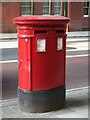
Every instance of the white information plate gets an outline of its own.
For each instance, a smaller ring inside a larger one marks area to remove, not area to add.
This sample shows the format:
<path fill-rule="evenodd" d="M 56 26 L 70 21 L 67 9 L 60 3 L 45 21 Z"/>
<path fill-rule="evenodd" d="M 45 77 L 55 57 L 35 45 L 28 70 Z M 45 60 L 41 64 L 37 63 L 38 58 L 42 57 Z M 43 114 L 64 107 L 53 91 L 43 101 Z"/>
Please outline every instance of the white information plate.
<path fill-rule="evenodd" d="M 63 49 L 63 41 L 62 37 L 58 37 L 60 38 L 57 38 L 57 49 L 58 51 Z"/>
<path fill-rule="evenodd" d="M 37 52 L 45 52 L 46 50 L 46 39 L 42 39 L 40 37 L 37 41 Z"/>

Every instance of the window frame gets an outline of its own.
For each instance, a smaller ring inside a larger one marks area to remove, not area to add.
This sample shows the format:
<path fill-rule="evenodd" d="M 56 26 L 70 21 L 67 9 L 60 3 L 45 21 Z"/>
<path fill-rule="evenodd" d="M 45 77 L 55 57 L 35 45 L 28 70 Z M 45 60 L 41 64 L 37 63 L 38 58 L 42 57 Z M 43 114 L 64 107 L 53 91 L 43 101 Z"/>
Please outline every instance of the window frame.
<path fill-rule="evenodd" d="M 53 10 L 54 17 L 55 16 L 59 16 L 57 15 L 61 16 L 62 15 L 62 1 L 60 1 L 60 4 L 61 6 L 58 6 L 59 9 L 60 14 L 57 13 L 56 15 L 54 12 Z M 54 8 L 55 10 L 55 7 L 58 7 L 56 6 L 55 5 L 55 4 L 54 2 Z M 56 1 L 55 2 L 59 2 L 59 1 L 60 0 Z"/>
<path fill-rule="evenodd" d="M 56 1 L 49 0 L 48 0 L 49 4 L 50 5 L 46 6 L 42 5 L 42 14 L 43 16 L 47 15 L 51 15 L 52 14 L 51 10 L 53 9 L 53 15 L 56 16 L 61 16 L 62 14 L 62 9 L 63 5 L 62 4 L 62 0 L 60 2 L 60 6 L 58 6 L 56 5 L 56 7 L 54 3 Z M 44 14 L 43 9 L 46 7 L 50 7 L 47 9 L 49 9 L 48 14 Z M 55 13 L 54 11 L 55 7 L 57 8 L 58 7 L 59 8 L 59 12 L 58 10 L 59 13 Z M 53 5 L 52 7 L 52 3 L 53 1 Z M 58 3 L 59 1 L 60 0 L 57 1 Z"/>
<path fill-rule="evenodd" d="M 43 6 L 42 4 L 42 14 L 43 16 L 47 15 L 45 16 L 49 15 L 50 15 L 51 11 L 51 0 L 48 0 L 49 4 L 49 6 Z M 46 7 L 50 7 L 47 9 L 49 9 L 48 13 L 49 12 L 48 14 L 44 14 L 43 11 L 43 9 Z M 44 3 L 44 2 L 43 1 L 43 3 Z"/>
<path fill-rule="evenodd" d="M 88 15 L 85 15 L 84 13 L 84 17 L 89 17 L 90 5 L 90 1 L 84 2 L 86 3 L 86 6 L 84 6 L 84 12 L 86 8 L 87 10 L 88 8 Z M 87 6 L 88 4 L 87 3 L 89 2 L 89 7 Z M 84 5 L 85 5 L 85 4 L 84 3 Z"/>
<path fill-rule="evenodd" d="M 29 2 L 21 2 L 20 5 L 20 16 L 21 16 L 33 15 L 33 0 L 32 0 Z M 21 12 L 22 8 L 27 8 L 27 6 L 30 10 L 31 8 L 31 14 L 27 14 L 26 12 L 26 14 L 22 14 L 22 10 Z M 22 3 L 30 3 L 31 2 L 31 6 L 29 5 L 27 5 L 23 6 Z"/>

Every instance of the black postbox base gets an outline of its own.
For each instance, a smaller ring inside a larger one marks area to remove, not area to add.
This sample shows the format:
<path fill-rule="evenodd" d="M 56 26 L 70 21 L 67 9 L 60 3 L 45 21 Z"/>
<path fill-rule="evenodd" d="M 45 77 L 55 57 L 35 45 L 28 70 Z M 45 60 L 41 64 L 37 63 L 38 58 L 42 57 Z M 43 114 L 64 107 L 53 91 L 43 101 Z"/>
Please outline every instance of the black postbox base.
<path fill-rule="evenodd" d="M 38 112 L 38 113 L 42 112 L 46 112 L 54 110 L 62 109 L 65 105 L 65 86 L 61 86 L 53 89 L 45 90 L 29 91 L 24 91 L 20 89 L 18 91 L 19 102 L 19 106 L 20 110 L 24 111 L 25 112 L 31 112 L 33 113 Z"/>

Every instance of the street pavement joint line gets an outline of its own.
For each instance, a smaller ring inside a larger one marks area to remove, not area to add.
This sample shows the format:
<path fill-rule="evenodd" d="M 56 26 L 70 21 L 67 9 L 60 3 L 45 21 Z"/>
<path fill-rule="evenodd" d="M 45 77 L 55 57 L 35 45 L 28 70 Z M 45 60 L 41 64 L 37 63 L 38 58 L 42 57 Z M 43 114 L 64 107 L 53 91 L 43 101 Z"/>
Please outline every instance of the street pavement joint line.
<path fill-rule="evenodd" d="M 10 99 L 0 100 L 1 101 L 3 102 L 14 101 L 18 100 L 18 98 L 13 98 L 15 99 Z"/>
<path fill-rule="evenodd" d="M 0 63 L 9 63 L 18 62 L 18 60 L 10 60 L 6 61 L 0 61 Z"/>
<path fill-rule="evenodd" d="M 70 58 L 79 57 L 83 57 L 90 56 L 89 54 L 84 54 L 82 55 L 74 55 L 66 56 L 66 58 Z"/>
<path fill-rule="evenodd" d="M 77 90 L 89 89 L 90 87 L 90 86 L 86 86 L 86 87 L 77 88 L 71 89 L 66 90 L 66 92 L 79 91 Z"/>
<path fill-rule="evenodd" d="M 89 51 L 89 49 L 73 49 L 69 50 L 66 50 L 66 52 L 70 51 L 69 52 L 81 51 Z"/>

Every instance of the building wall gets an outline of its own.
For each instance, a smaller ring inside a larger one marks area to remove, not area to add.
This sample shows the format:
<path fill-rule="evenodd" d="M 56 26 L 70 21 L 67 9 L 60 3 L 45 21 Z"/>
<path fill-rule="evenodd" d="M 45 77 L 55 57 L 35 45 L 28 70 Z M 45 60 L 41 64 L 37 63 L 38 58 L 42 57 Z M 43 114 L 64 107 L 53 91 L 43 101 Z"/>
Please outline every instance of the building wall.
<path fill-rule="evenodd" d="M 78 2 L 71 2 L 70 5 L 70 11 L 69 9 L 70 14 L 71 22 L 70 20 L 69 29 L 70 31 L 79 30 L 83 29 L 82 28 L 82 11 L 81 6 L 82 4 Z"/>
<path fill-rule="evenodd" d="M 0 1 L 0 34 L 2 31 L 2 3 Z"/>
<path fill-rule="evenodd" d="M 16 32 L 16 27 L 14 23 L 13 25 L 12 19 L 15 17 L 20 16 L 20 7 L 19 3 L 15 2 L 10 2 L 4 3 L 3 1 L 2 6 L 2 32 L 9 32 L 7 33 L 12 32 Z"/>
<path fill-rule="evenodd" d="M 83 25 L 82 29 L 85 30 L 90 30 L 90 24 L 89 20 L 90 22 L 90 17 L 84 17 L 82 24 Z"/>
<path fill-rule="evenodd" d="M 83 15 L 84 11 L 83 6 L 83 2 L 71 2 L 70 4 L 70 1 L 67 5 L 67 16 L 71 18 L 71 20 L 68 27 L 69 31 L 84 30 L 90 29 L 89 28 L 90 26 L 88 25 L 88 21 L 90 18 L 85 18 Z M 2 27 L 2 32 L 7 33 L 16 32 L 16 26 L 17 25 L 13 24 L 12 19 L 18 16 L 20 16 L 20 3 L 18 2 L 2 2 L 2 16 L 0 12 L 0 20 L 3 20 L 1 21 L 3 22 L 0 21 L 0 27 Z M 33 13 L 35 15 L 42 15 L 42 2 L 40 3 L 41 2 L 36 2 L 32 5 L 34 6 Z M 64 10 L 64 6 L 62 5 L 63 6 L 62 9 L 62 14 L 65 12 L 63 12 Z M 53 10 L 52 8 L 51 14 L 53 14 Z M 52 5 L 53 7 L 53 2 Z"/>
<path fill-rule="evenodd" d="M 69 11 L 69 16 L 71 19 L 69 26 L 69 30 L 72 31 L 74 31 L 79 30 L 77 31 L 82 30 L 88 30 L 90 26 L 88 25 L 88 21 L 90 18 L 85 18 L 84 15 L 84 3 L 82 2 L 71 2 L 69 5 L 69 9 L 68 13 Z"/>
<path fill-rule="evenodd" d="M 34 2 L 33 6 L 34 4 L 33 14 L 36 15 L 42 15 L 42 2 Z"/>

